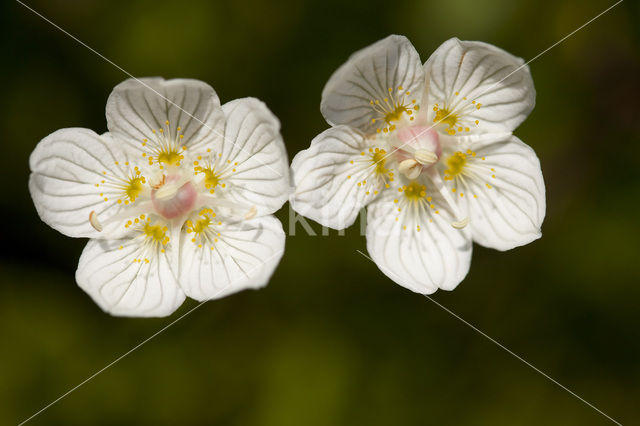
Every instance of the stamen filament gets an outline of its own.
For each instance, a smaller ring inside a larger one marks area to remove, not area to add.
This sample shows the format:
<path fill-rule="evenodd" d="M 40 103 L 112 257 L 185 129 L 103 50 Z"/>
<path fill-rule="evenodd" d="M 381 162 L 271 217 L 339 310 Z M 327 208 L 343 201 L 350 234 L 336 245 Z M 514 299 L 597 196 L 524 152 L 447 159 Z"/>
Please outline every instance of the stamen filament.
<path fill-rule="evenodd" d="M 456 220 L 450 223 L 455 229 L 461 229 L 465 227 L 469 223 L 469 219 L 468 215 L 464 215 L 460 210 L 455 202 L 450 195 L 443 181 L 437 173 L 431 173 L 429 177 L 444 199 L 453 212 Z"/>

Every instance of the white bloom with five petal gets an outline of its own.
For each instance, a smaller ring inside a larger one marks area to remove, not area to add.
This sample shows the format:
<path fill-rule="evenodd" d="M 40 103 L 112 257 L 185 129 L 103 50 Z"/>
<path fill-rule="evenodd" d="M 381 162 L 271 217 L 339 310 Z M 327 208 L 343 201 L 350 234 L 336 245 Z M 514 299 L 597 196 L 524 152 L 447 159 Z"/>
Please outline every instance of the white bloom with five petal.
<path fill-rule="evenodd" d="M 287 156 L 279 130 L 279 122 L 263 103 L 253 98 L 238 99 L 222 106 L 212 87 L 198 80 L 146 78 L 126 81 L 116 86 L 108 100 L 106 109 L 108 132 L 100 135 L 88 129 L 72 128 L 56 131 L 38 144 L 30 158 L 31 175 L 29 186 L 34 203 L 42 220 L 67 236 L 91 238 L 81 256 L 76 276 L 77 282 L 103 310 L 115 315 L 136 316 L 163 316 L 172 313 L 188 296 L 200 301 L 220 297 L 247 288 L 257 288 L 266 284 L 282 256 L 285 238 L 281 224 L 272 214 L 287 201 L 289 189 Z"/>
<path fill-rule="evenodd" d="M 529 70 L 521 59 L 489 44 L 451 39 L 442 44 L 423 65 L 417 52 L 405 37 L 393 35 L 357 52 L 333 74 L 322 93 L 321 112 L 332 127 L 316 137 L 309 148 L 297 154 L 292 163 L 295 191 L 289 200 L 296 211 L 328 227 L 341 229 L 353 224 L 360 210 L 367 205 L 367 248 L 372 258 L 383 272 L 399 284 L 416 292 L 428 294 L 440 289 L 454 289 L 468 272 L 473 242 L 502 251 L 526 244 L 540 237 L 540 229 L 545 213 L 545 190 L 539 162 L 533 150 L 510 133 L 524 120 L 534 107 L 535 92 Z"/>

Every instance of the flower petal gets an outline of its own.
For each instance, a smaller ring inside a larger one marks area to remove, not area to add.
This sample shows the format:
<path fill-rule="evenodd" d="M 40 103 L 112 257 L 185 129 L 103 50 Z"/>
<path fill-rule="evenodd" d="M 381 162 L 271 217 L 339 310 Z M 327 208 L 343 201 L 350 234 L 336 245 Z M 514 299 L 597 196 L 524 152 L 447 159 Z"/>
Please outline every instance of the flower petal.
<path fill-rule="evenodd" d="M 144 78 L 140 79 L 129 79 L 116 86 L 110 95 L 106 107 L 107 123 L 109 130 L 116 137 L 142 151 L 142 142 L 147 139 L 152 143 L 156 141 L 160 132 L 179 146 L 185 146 L 194 152 L 199 152 L 204 148 L 206 143 L 223 136 L 224 119 L 217 93 L 207 84 L 198 80 L 182 79 L 165 80 L 161 78 Z M 180 138 L 181 133 L 184 137 Z"/>
<path fill-rule="evenodd" d="M 226 117 L 225 140 L 213 149 L 213 153 L 216 157 L 216 173 L 226 185 L 223 197 L 251 207 L 256 206 L 258 215 L 270 214 L 280 209 L 289 196 L 289 173 L 287 153 L 280 133 L 280 123 L 263 102 L 254 98 L 245 98 L 228 102 L 222 107 Z"/>
<path fill-rule="evenodd" d="M 512 131 L 528 116 L 535 104 L 535 91 L 529 69 L 521 58 L 516 57 L 501 49 L 486 43 L 471 41 L 461 41 L 456 38 L 452 38 L 441 45 L 432 55 L 425 64 L 425 72 L 428 76 L 427 93 L 427 108 L 431 121 L 441 118 L 451 133 L 482 133 Z M 439 110 L 442 118 L 433 110 Z"/>
<path fill-rule="evenodd" d="M 419 55 L 406 37 L 395 35 L 391 35 L 355 53 L 331 76 L 322 93 L 321 112 L 329 124 L 334 125 L 344 124 L 354 127 L 368 134 L 374 133 L 384 123 L 384 114 L 375 111 L 383 107 L 395 111 L 393 99 L 400 100 L 404 98 L 407 104 L 412 105 L 412 99 L 420 103 L 424 84 L 424 75 Z M 371 105 L 377 101 L 379 105 Z"/>
<path fill-rule="evenodd" d="M 77 128 L 60 129 L 45 138 L 37 146 L 30 157 L 31 176 L 29 182 L 29 189 L 38 213 L 43 221 L 63 234 L 73 237 L 106 237 L 124 233 L 126 229 L 115 222 L 105 228 L 102 233 L 97 232 L 91 224 L 89 218 L 92 211 L 103 221 L 116 214 L 121 214 L 128 209 L 121 200 L 126 196 L 123 189 L 116 186 L 119 182 L 124 185 L 133 169 L 133 158 L 139 158 L 124 146 L 116 141 L 107 133 L 99 135 L 89 129 Z"/>
<path fill-rule="evenodd" d="M 393 178 L 388 175 L 392 172 L 386 168 L 388 146 L 367 138 L 360 132 L 347 126 L 338 126 L 324 131 L 313 140 L 309 149 L 299 152 L 293 160 L 291 167 L 295 189 L 290 199 L 291 206 L 297 212 L 325 226 L 337 229 L 343 229 L 353 224 L 361 208 L 377 196 L 379 192 L 385 189 L 385 182 Z"/>
<path fill-rule="evenodd" d="M 500 250 L 506 250 L 529 243 L 541 236 L 540 228 L 545 215 L 545 187 L 539 161 L 534 151 L 516 137 L 508 135 L 485 135 L 477 137 L 458 138 L 456 146 L 464 152 L 464 146 L 470 146 L 475 155 L 467 159 L 471 175 L 447 181 L 447 187 L 456 187 L 457 199 L 461 208 L 468 212 L 474 241 L 484 246 Z"/>
<path fill-rule="evenodd" d="M 421 294 L 431 294 L 439 288 L 446 290 L 452 290 L 463 280 L 469 269 L 472 247 L 469 229 L 456 229 L 451 224 L 455 219 L 447 204 L 438 191 L 427 183 L 413 182 L 399 189 L 404 189 L 403 194 L 397 191 L 386 191 L 368 207 L 367 222 L 367 250 L 378 267 L 391 279 L 402 286 Z M 411 198 L 412 185 L 415 198 Z M 418 197 L 422 190 L 426 192 Z"/>
<path fill-rule="evenodd" d="M 117 240 L 90 240 L 81 255 L 76 277 L 79 286 L 106 312 L 118 316 L 161 317 L 169 315 L 177 309 L 185 299 L 185 295 L 179 287 L 166 254 L 159 251 L 149 258 L 149 263 L 142 261 L 134 261 L 140 254 L 139 240 L 134 238 Z"/>
<path fill-rule="evenodd" d="M 209 226 L 205 232 L 194 236 L 196 241 L 192 241 L 193 232 L 182 237 L 180 257 L 181 261 L 180 282 L 183 290 L 190 297 L 200 301 L 219 298 L 249 288 L 257 289 L 266 285 L 284 253 L 285 235 L 279 220 L 272 216 L 266 216 L 250 220 L 233 223 L 217 222 Z"/>
<path fill-rule="evenodd" d="M 412 192 L 417 197 L 423 189 L 425 196 L 411 200 L 411 190 L 404 189 L 403 194 L 397 191 L 386 191 L 376 200 L 369 205 L 367 219 L 367 248 L 370 255 L 379 268 L 390 278 L 400 285 L 420 294 L 430 294 L 439 289 L 452 290 L 463 280 L 469 270 L 472 248 L 469 229 L 456 229 L 451 224 L 454 218 L 446 203 L 437 190 L 427 183 Z M 416 185 L 417 181 L 408 185 Z"/>

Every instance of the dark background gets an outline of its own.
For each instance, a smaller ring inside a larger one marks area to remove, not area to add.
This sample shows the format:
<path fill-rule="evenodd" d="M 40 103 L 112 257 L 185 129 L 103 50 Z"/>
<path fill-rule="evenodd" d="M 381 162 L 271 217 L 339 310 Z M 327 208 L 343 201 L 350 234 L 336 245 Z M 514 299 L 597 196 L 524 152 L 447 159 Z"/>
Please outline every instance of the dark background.
<path fill-rule="evenodd" d="M 395 285 L 355 250 L 366 247 L 357 225 L 343 235 L 308 237 L 298 225 L 296 236 L 287 238 L 287 251 L 269 286 L 208 303 L 34 419 L 32 425 L 141 424 L 156 425 L 199 424 L 279 426 L 456 424 L 461 425 L 608 425 L 605 418 L 421 296 Z M 624 424 L 639 424 L 640 357 L 640 241 L 640 157 L 639 8 L 628 0 L 530 64 L 538 95 L 536 109 L 515 133 L 537 151 L 546 181 L 548 208 L 541 241 L 504 253 L 476 247 L 469 276 L 454 292 L 437 292 L 434 298 Z M 424 59 L 449 37 L 490 42 L 528 60 L 614 3 L 597 0 L 286 1 L 282 0 L 208 1 L 31 1 L 27 3 L 135 76 L 192 77 L 211 83 L 223 102 L 250 95 L 264 100 L 280 119 L 290 158 L 327 126 L 319 111 L 320 92 L 332 72 L 354 51 L 392 33 L 407 35 Z M 2 89 L 0 100 L 0 208 L 2 212 L 0 282 L 0 424 L 17 424 L 194 306 L 190 300 L 169 319 L 124 319 L 106 316 L 74 283 L 74 272 L 85 241 L 64 237 L 39 221 L 27 189 L 29 154 L 41 138 L 63 126 L 106 130 L 104 109 L 108 93 L 127 76 L 16 2 L 1 5 Z M 288 228 L 287 206 L 278 214 Z"/>

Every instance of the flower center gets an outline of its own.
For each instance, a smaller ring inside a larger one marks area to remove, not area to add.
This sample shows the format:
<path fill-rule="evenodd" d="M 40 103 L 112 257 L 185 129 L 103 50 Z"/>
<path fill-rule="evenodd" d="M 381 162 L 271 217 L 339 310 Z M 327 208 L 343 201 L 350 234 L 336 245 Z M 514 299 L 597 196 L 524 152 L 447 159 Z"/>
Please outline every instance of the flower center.
<path fill-rule="evenodd" d="M 387 173 L 389 171 L 385 168 L 386 160 L 386 155 L 387 155 L 385 150 L 377 148 L 371 157 L 371 161 L 375 166 L 375 171 L 377 175 L 382 175 Z"/>
<path fill-rule="evenodd" d="M 215 242 L 216 244 L 221 234 L 213 228 L 216 224 L 213 220 L 216 216 L 216 215 L 211 208 L 204 208 L 198 213 L 198 218 L 195 223 L 191 220 L 187 220 L 185 224 L 185 229 L 187 234 L 193 233 L 191 240 L 194 243 L 200 248 L 202 248 L 203 244 L 211 248 L 209 250 L 214 250 Z M 222 225 L 222 222 L 217 221 L 217 225 Z"/>
<path fill-rule="evenodd" d="M 218 185 L 219 181 L 219 177 L 212 169 L 208 168 L 203 170 L 203 172 L 205 175 L 204 183 L 206 188 L 209 189 L 215 188 Z"/>
<path fill-rule="evenodd" d="M 157 161 L 161 163 L 164 163 L 168 165 L 179 165 L 180 160 L 184 158 L 183 156 L 178 153 L 175 149 L 171 149 L 167 151 L 162 151 L 158 154 Z"/>
<path fill-rule="evenodd" d="M 167 234 L 168 228 L 165 224 L 152 224 L 151 220 L 148 217 L 145 222 L 143 219 L 142 224 L 134 225 L 142 238 L 141 244 L 133 260 L 134 263 L 140 263 L 144 262 L 146 264 L 150 263 L 150 259 L 159 252 L 164 253 L 166 247 L 170 240 L 170 238 Z M 139 219 L 135 218 L 136 223 L 139 223 Z M 140 218 L 144 218 L 143 214 Z M 123 249 L 122 245 L 119 249 Z"/>
<path fill-rule="evenodd" d="M 209 158 L 209 160 L 205 159 L 201 164 L 202 156 L 198 156 L 196 161 L 193 162 L 194 167 L 193 169 L 196 176 L 201 173 L 205 175 L 204 176 L 203 182 L 206 189 L 212 194 L 215 192 L 215 188 L 220 182 L 222 180 L 221 173 L 215 171 L 215 166 Z M 233 167 L 232 171 L 234 172 L 237 170 Z M 224 188 L 226 184 L 220 184 Z"/>
<path fill-rule="evenodd" d="M 403 105 L 400 105 L 396 106 L 395 110 L 386 114 L 384 120 L 389 124 L 391 124 L 398 121 L 402 118 L 402 114 L 405 113 L 410 114 L 411 112 Z"/>
<path fill-rule="evenodd" d="M 421 184 L 416 181 L 412 181 L 410 184 L 402 187 L 402 191 L 407 199 L 411 201 L 416 201 L 426 197 L 426 186 Z"/>
<path fill-rule="evenodd" d="M 103 178 L 99 183 L 95 183 L 95 187 L 102 188 L 99 194 L 103 198 L 105 202 L 110 199 L 104 195 L 109 192 L 117 199 L 117 203 L 127 205 L 134 203 L 139 196 L 145 191 L 146 178 L 142 174 L 137 166 L 131 169 L 128 161 L 122 164 L 115 160 L 115 166 L 118 166 L 115 174 L 112 172 L 102 171 Z M 129 168 L 128 174 L 121 169 L 125 167 Z"/>
<path fill-rule="evenodd" d="M 165 121 L 164 126 L 158 130 L 152 129 L 152 134 L 150 139 L 143 139 L 142 144 L 146 152 L 143 152 L 142 156 L 147 158 L 149 165 L 153 165 L 154 161 L 162 166 L 159 168 L 163 168 L 162 164 L 173 166 L 178 166 L 185 156 L 180 153 L 186 150 L 186 146 L 182 145 L 183 136 L 180 132 L 182 127 L 171 128 L 169 121 Z"/>
<path fill-rule="evenodd" d="M 168 243 L 168 238 L 166 235 L 167 227 L 158 225 L 151 225 L 150 222 L 146 222 L 143 229 L 146 239 L 153 243 L 161 243 L 165 245 Z"/>
<path fill-rule="evenodd" d="M 211 222 L 211 218 L 208 216 L 204 216 L 203 218 L 198 220 L 193 227 L 193 232 L 194 232 L 198 234 L 203 233 L 205 229 L 206 229 L 210 226 Z"/>
<path fill-rule="evenodd" d="M 432 107 L 435 114 L 433 121 L 436 124 L 441 124 L 446 126 L 446 132 L 450 135 L 454 135 L 461 132 L 469 132 L 471 127 L 479 125 L 479 120 L 473 120 L 469 117 L 473 112 L 480 109 L 483 105 L 475 100 L 469 102 L 466 97 L 460 97 L 460 92 L 455 92 L 455 96 L 445 101 L 443 107 L 437 103 Z"/>
<path fill-rule="evenodd" d="M 151 197 L 153 205 L 157 213 L 168 219 L 172 219 L 187 214 L 194 208 L 197 197 L 197 190 L 190 180 L 185 181 L 178 175 L 172 175 L 164 178 L 163 182 L 158 187 L 153 189 L 151 193 Z"/>
<path fill-rule="evenodd" d="M 457 151 L 447 158 L 446 162 L 447 168 L 444 172 L 444 180 L 452 180 L 460 175 L 468 175 L 468 165 L 469 157 L 476 157 L 476 153 L 469 149 L 465 152 Z"/>
<path fill-rule="evenodd" d="M 436 113 L 434 119 L 434 123 L 443 123 L 448 125 L 450 129 L 454 127 L 458 121 L 458 116 L 445 108 L 439 108 L 437 104 L 433 108 Z"/>
<path fill-rule="evenodd" d="M 143 185 L 146 181 L 144 177 L 135 177 L 130 179 L 124 192 L 131 202 L 134 202 L 135 200 L 140 194 L 143 190 Z"/>
<path fill-rule="evenodd" d="M 459 151 L 449 157 L 446 161 L 448 168 L 445 173 L 450 175 L 455 176 L 459 175 L 463 170 L 467 162 L 467 155 Z"/>
<path fill-rule="evenodd" d="M 377 133 L 383 132 L 386 133 L 395 130 L 396 124 L 406 115 L 410 121 L 414 120 L 413 113 L 419 111 L 419 106 L 415 99 L 409 101 L 410 92 L 404 90 L 403 86 L 399 86 L 395 92 L 392 88 L 388 88 L 389 95 L 381 99 L 370 100 L 370 105 L 378 116 L 378 118 L 372 118 L 372 123 L 374 124 L 379 121 L 384 123 L 382 127 L 375 129 Z"/>
<path fill-rule="evenodd" d="M 398 164 L 398 170 L 410 179 L 415 179 L 425 170 L 437 163 L 442 153 L 438 135 L 435 131 L 428 127 L 420 126 L 412 126 L 399 130 L 396 136 L 397 140 L 394 142 L 397 146 L 395 153 Z"/>
<path fill-rule="evenodd" d="M 408 226 L 419 232 L 421 231 L 421 225 L 425 225 L 418 212 L 423 212 L 429 209 L 433 210 L 435 215 L 440 213 L 432 202 L 432 197 L 427 195 L 426 186 L 414 180 L 408 184 L 398 188 L 398 192 L 403 193 L 405 200 L 398 198 L 394 199 L 394 203 L 398 205 L 397 211 L 400 215 L 395 219 L 399 222 L 402 217 L 402 228 L 406 230 Z M 431 218 L 429 222 L 433 221 Z"/>

